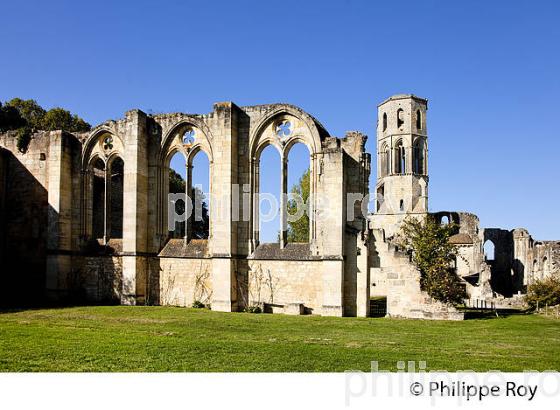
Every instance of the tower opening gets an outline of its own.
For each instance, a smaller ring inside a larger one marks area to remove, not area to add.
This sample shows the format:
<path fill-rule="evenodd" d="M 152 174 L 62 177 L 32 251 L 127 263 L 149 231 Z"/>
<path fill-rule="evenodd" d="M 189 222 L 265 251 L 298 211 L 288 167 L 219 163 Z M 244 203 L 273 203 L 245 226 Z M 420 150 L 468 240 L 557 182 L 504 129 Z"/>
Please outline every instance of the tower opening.
<path fill-rule="evenodd" d="M 396 159 L 395 164 L 396 164 L 396 168 L 395 172 L 398 174 L 404 174 L 406 171 L 406 153 L 404 145 L 402 140 L 399 140 L 396 145 L 395 148 Z"/>
<path fill-rule="evenodd" d="M 401 128 L 403 126 L 404 122 L 404 113 L 403 109 L 398 109 L 397 112 L 397 128 Z"/>
<path fill-rule="evenodd" d="M 421 175 L 425 174 L 425 151 L 424 144 L 423 140 L 419 138 L 414 142 L 413 153 L 413 173 Z"/>
<path fill-rule="evenodd" d="M 484 252 L 485 260 L 488 261 L 494 261 L 495 259 L 495 245 L 492 240 L 487 240 L 484 244 Z"/>
<path fill-rule="evenodd" d="M 384 143 L 380 150 L 380 173 L 382 177 L 386 176 L 386 175 L 390 174 L 390 152 L 388 146 Z"/>
<path fill-rule="evenodd" d="M 422 114 L 420 110 L 417 110 L 416 113 L 416 126 L 417 130 L 422 130 Z"/>

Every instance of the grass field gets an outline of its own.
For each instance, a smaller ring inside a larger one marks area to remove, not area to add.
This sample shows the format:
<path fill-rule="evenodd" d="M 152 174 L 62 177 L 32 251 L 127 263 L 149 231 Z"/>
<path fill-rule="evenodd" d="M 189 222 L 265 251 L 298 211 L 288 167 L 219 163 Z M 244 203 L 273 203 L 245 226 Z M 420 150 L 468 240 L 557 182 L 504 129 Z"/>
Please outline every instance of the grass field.
<path fill-rule="evenodd" d="M 317 371 L 336 372 L 347 370 L 369 370 L 371 361 L 377 360 L 381 370 L 396 371 L 397 361 L 426 361 L 429 370 L 466 370 L 485 371 L 560 370 L 560 321 L 532 315 L 519 315 L 500 318 L 459 322 L 437 322 L 413 320 L 346 318 L 332 318 L 313 316 L 296 317 L 280 315 L 213 312 L 206 310 L 164 307 L 85 307 L 0 312 L 0 371 L 214 371 L 313 372 Z"/>

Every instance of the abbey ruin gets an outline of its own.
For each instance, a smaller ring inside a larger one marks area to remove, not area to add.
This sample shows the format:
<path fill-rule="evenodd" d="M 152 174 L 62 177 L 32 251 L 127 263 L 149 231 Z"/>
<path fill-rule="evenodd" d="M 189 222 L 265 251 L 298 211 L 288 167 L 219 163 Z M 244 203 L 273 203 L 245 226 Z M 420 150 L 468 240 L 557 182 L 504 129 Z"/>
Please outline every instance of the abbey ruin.
<path fill-rule="evenodd" d="M 239 311 L 256 304 L 273 313 L 368 317 L 372 296 L 386 296 L 388 316 L 434 319 L 463 319 L 463 312 L 430 299 L 419 287 L 419 273 L 408 256 L 392 243 L 404 216 L 428 214 L 428 157 L 427 100 L 411 95 L 396 95 L 378 105 L 376 178 L 374 212 L 363 214 L 360 201 L 348 201 L 349 197 L 369 195 L 370 154 L 365 151 L 366 136 L 353 130 L 340 139 L 330 135 L 317 119 L 293 105 L 279 104 L 239 107 L 230 102 L 215 104 L 212 112 L 202 115 L 181 113 L 150 115 L 138 110 L 128 111 L 122 120 L 104 122 L 88 133 L 35 132 L 25 153 L 19 151 L 12 131 L 0 135 L 0 260 L 2 285 L 1 304 L 15 305 L 43 300 L 95 303 L 145 304 L 190 306 L 197 300 L 218 311 Z M 471 298 L 514 303 L 532 282 L 560 269 L 560 242 L 535 241 L 525 229 L 506 230 L 480 227 L 476 214 L 445 211 L 433 213 L 441 223 L 455 222 L 459 228 L 451 240 L 460 249 L 455 268 Z M 288 193 L 287 156 L 296 142 L 306 145 L 310 155 L 309 235 L 307 243 L 291 243 L 287 236 L 286 211 L 282 205 L 278 241 L 264 244 L 259 237 L 259 180 L 262 150 L 273 145 L 281 155 L 281 192 Z M 210 193 L 226 200 L 220 211 L 211 203 L 208 238 L 195 237 L 190 217 L 182 238 L 170 233 L 168 226 L 170 160 L 178 152 L 186 161 L 186 192 L 191 192 L 191 171 L 194 158 L 203 152 L 209 159 Z M 320 198 L 329 198 L 329 212 L 324 212 Z M 493 256 L 483 250 L 490 241 L 494 247 Z M 240 190 L 249 200 L 239 200 Z"/>

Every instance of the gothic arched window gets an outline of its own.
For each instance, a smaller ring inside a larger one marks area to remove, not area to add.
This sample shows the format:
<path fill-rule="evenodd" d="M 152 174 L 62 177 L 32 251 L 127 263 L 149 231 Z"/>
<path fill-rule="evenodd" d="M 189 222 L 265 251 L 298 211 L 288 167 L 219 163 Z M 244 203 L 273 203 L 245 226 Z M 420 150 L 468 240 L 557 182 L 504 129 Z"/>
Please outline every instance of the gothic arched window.
<path fill-rule="evenodd" d="M 403 109 L 398 109 L 397 112 L 397 128 L 399 128 L 403 126 L 404 122 L 404 113 Z"/>
<path fill-rule="evenodd" d="M 381 165 L 380 169 L 381 175 L 382 177 L 387 175 L 390 174 L 390 152 L 389 147 L 385 144 L 381 147 L 380 152 L 380 157 Z"/>
<path fill-rule="evenodd" d="M 404 145 L 402 140 L 401 140 L 396 144 L 395 149 L 395 154 L 396 158 L 395 165 L 395 173 L 399 174 L 403 174 L 406 173 L 406 153 Z"/>
<path fill-rule="evenodd" d="M 414 144 L 413 151 L 413 172 L 416 174 L 421 174 L 421 175 L 425 174 L 425 147 L 424 143 L 422 139 L 417 139 Z"/>
<path fill-rule="evenodd" d="M 417 110 L 416 113 L 416 126 L 417 130 L 421 130 L 422 128 L 422 114 L 420 110 Z"/>

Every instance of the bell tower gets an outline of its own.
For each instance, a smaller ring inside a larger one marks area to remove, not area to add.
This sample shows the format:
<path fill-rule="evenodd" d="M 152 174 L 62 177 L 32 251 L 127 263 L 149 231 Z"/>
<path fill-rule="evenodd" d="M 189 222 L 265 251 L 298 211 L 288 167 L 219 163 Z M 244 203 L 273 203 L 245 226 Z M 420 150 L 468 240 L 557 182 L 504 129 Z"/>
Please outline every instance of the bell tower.
<path fill-rule="evenodd" d="M 428 174 L 427 123 L 426 119 L 427 105 L 427 100 L 410 94 L 401 94 L 390 97 L 378 106 L 377 145 L 376 214 L 385 215 L 423 214 L 428 212 Z"/>

